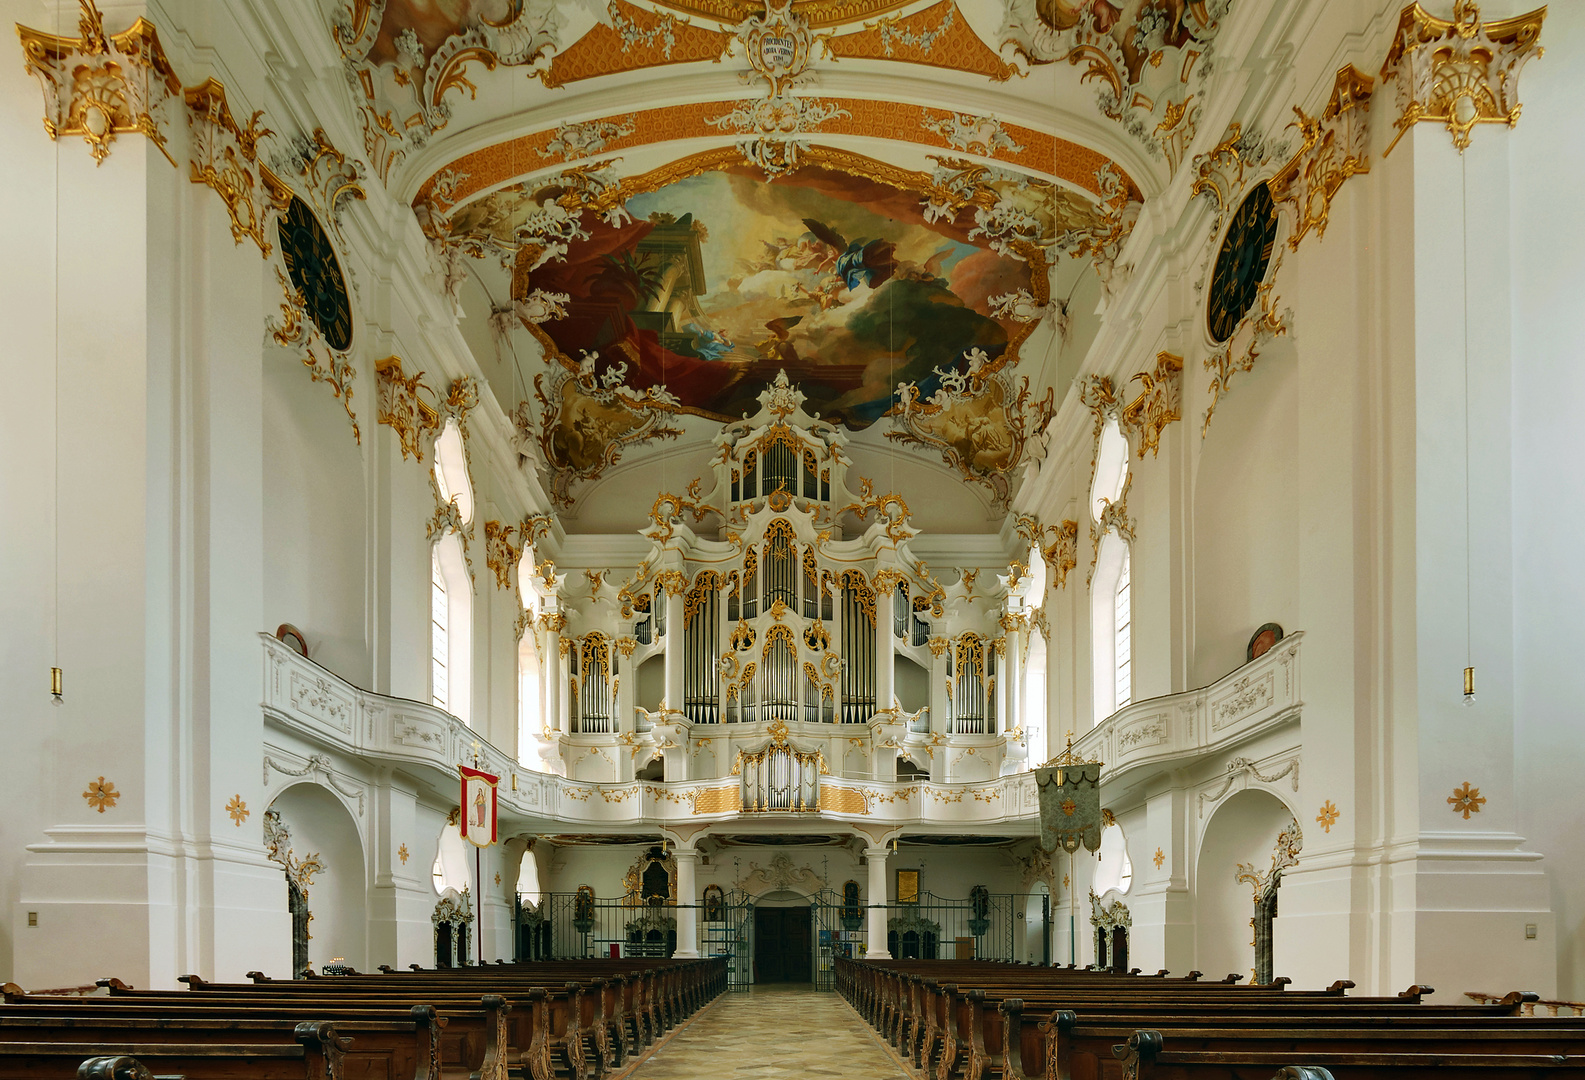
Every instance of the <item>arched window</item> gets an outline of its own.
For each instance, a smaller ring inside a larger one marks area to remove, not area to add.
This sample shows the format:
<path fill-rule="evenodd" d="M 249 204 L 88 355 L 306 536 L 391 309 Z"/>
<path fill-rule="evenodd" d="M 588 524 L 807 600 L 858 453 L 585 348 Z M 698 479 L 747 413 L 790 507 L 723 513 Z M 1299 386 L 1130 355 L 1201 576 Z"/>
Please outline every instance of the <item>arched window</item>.
<path fill-rule="evenodd" d="M 456 500 L 464 524 L 471 523 L 474 511 L 471 481 L 468 472 L 466 453 L 460 426 L 455 418 L 449 418 L 436 441 L 434 475 L 443 502 Z"/>
<path fill-rule="evenodd" d="M 1038 628 L 1031 627 L 1024 676 L 1025 684 L 1022 700 L 1023 715 L 1021 721 L 1025 734 L 1028 765 L 1033 769 L 1051 757 L 1047 746 L 1047 702 L 1048 652 L 1045 638 Z"/>
<path fill-rule="evenodd" d="M 1130 890 L 1133 874 L 1131 861 L 1128 854 L 1126 837 L 1121 826 L 1115 823 L 1103 828 L 1093 889 L 1097 896 L 1104 896 L 1109 890 L 1125 894 Z"/>
<path fill-rule="evenodd" d="M 447 533 L 438 539 L 432 549 L 431 604 L 431 701 L 466 723 L 471 723 L 471 583 L 458 533 Z"/>
<path fill-rule="evenodd" d="M 438 896 L 450 889 L 459 893 L 470 888 L 471 880 L 466 842 L 462 839 L 457 824 L 449 822 L 440 830 L 437 845 L 437 852 L 432 868 L 433 886 Z"/>
<path fill-rule="evenodd" d="M 450 531 L 438 538 L 432 550 L 431 599 L 431 701 L 471 725 L 471 668 L 472 584 L 459 534 Z M 464 528 L 472 522 L 474 506 L 461 429 L 454 417 L 447 421 L 435 443 L 434 479 L 442 502 L 456 502 Z"/>
<path fill-rule="evenodd" d="M 1116 708 L 1122 708 L 1131 703 L 1131 553 L 1126 544 L 1123 549 L 1122 565 L 1113 597 L 1114 615 L 1113 635 L 1114 673 Z"/>
<path fill-rule="evenodd" d="M 1132 701 L 1131 578 L 1131 553 L 1128 542 L 1113 529 L 1106 527 L 1100 543 L 1095 569 L 1091 578 L 1093 723 L 1098 723 Z M 1128 444 L 1113 418 L 1102 428 L 1090 501 L 1092 516 L 1098 527 L 1106 506 L 1120 497 L 1128 481 Z"/>

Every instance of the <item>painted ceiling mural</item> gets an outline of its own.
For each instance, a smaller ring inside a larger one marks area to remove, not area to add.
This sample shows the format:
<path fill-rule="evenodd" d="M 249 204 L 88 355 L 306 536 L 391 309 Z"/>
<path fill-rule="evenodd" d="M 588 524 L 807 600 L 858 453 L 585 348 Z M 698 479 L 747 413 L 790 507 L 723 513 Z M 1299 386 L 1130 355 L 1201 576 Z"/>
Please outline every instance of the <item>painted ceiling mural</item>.
<path fill-rule="evenodd" d="M 1093 265 L 1106 303 L 1129 272 L 1120 255 L 1144 198 L 1138 182 L 1106 153 L 1047 129 L 953 107 L 967 87 L 1000 88 L 1049 112 L 1018 78 L 1048 64 L 1071 109 L 1120 123 L 1134 161 L 1157 160 L 1156 187 L 1176 169 L 1196 128 L 1195 94 L 1211 69 L 1210 46 L 1230 0 L 799 0 L 340 0 L 330 30 L 345 59 L 371 172 L 393 189 L 404 189 L 436 255 L 439 282 L 462 317 L 469 274 L 491 283 L 487 319 L 498 346 L 517 327 L 537 339 L 542 365 L 520 372 L 511 412 L 525 453 L 563 508 L 643 442 L 700 437 L 699 421 L 734 421 L 782 370 L 803 390 L 812 412 L 873 440 L 934 455 L 1002 507 L 1054 409 L 1048 344 L 1029 359 L 1028 339 L 1043 323 L 1066 339 L 1068 306 L 1051 295 L 1051 272 L 1063 254 Z M 872 79 L 891 64 L 955 71 L 941 101 L 819 92 L 820 73 L 852 65 Z M 713 78 L 711 94 L 680 101 L 633 95 L 627 112 L 579 110 L 567 95 L 689 65 Z M 715 72 L 737 73 L 743 92 L 728 91 Z M 513 115 L 537 117 L 530 125 L 499 124 Z"/>
<path fill-rule="evenodd" d="M 890 409 L 900 381 L 936 387 L 935 368 L 951 368 L 972 349 L 1003 360 L 1020 331 L 993 317 L 991 297 L 1030 288 L 1029 264 L 977 244 L 952 222 L 926 223 L 917 196 L 856 176 L 811 167 L 769 183 L 746 168 L 697 174 L 627 200 L 631 220 L 619 226 L 598 221 L 560 260 L 546 263 L 528 275 L 528 288 L 569 295 L 565 316 L 543 327 L 563 358 L 599 354 L 604 365 L 625 357 L 630 366 L 626 381 L 637 389 L 664 384 L 689 411 L 726 422 L 744 414 L 781 369 L 808 395 L 810 412 L 854 429 L 867 427 Z"/>

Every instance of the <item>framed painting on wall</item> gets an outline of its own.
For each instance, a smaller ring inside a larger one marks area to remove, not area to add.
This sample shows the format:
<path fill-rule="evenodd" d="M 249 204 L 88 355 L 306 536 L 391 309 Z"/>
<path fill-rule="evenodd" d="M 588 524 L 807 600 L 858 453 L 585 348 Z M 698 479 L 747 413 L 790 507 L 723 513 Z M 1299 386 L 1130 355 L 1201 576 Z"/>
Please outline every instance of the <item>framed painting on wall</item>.
<path fill-rule="evenodd" d="M 916 870 L 905 870 L 901 869 L 896 872 L 896 899 L 898 903 L 918 903 L 920 894 L 920 872 Z"/>

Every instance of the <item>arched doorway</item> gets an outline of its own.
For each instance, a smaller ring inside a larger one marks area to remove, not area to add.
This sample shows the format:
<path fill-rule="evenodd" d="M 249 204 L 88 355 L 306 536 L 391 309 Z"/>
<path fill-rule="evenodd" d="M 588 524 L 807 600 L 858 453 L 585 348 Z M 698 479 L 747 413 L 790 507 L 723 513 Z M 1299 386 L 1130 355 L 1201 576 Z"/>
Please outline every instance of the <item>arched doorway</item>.
<path fill-rule="evenodd" d="M 808 983 L 813 980 L 814 936 L 813 913 L 810 897 L 788 890 L 780 890 L 757 898 L 754 903 L 753 931 L 754 935 L 753 963 L 755 984 Z"/>
<path fill-rule="evenodd" d="M 1266 791 L 1253 788 L 1233 794 L 1218 807 L 1206 825 L 1197 859 L 1194 887 L 1195 913 L 1195 966 L 1214 979 L 1232 972 L 1250 980 L 1255 976 L 1254 907 L 1250 885 L 1238 880 L 1239 864 L 1268 865 L 1275 840 L 1294 818 L 1290 810 L 1280 799 Z"/>
<path fill-rule="evenodd" d="M 272 861 L 281 866 L 286 877 L 293 930 L 293 977 L 301 977 L 304 967 L 320 968 L 335 960 L 356 968 L 366 966 L 367 940 L 366 872 L 363 847 L 357 826 L 340 799 L 324 787 L 306 781 L 287 788 L 275 798 L 265 816 L 266 848 Z"/>

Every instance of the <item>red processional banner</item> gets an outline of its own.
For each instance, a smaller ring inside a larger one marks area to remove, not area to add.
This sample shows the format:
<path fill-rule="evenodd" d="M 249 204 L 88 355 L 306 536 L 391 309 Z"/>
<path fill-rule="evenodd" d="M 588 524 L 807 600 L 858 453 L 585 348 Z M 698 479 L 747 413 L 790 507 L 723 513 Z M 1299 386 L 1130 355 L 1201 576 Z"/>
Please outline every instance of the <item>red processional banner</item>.
<path fill-rule="evenodd" d="M 481 848 L 493 845 L 497 838 L 497 792 L 498 776 L 459 765 L 461 780 L 461 803 L 460 826 L 462 838 Z"/>

